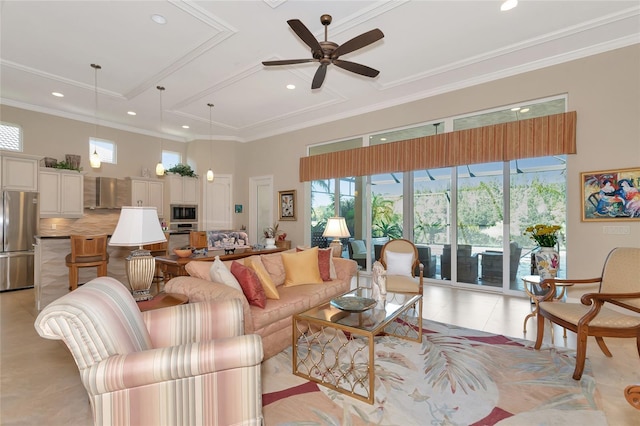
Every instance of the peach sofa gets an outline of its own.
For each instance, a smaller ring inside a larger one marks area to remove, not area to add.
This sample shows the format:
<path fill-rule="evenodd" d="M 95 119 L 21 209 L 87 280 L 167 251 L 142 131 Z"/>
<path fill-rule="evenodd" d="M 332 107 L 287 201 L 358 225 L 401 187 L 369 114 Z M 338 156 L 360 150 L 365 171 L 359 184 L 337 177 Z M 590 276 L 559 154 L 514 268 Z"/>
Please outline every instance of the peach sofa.
<path fill-rule="evenodd" d="M 246 265 L 247 259 L 260 258 L 276 286 L 280 299 L 266 299 L 266 306 L 262 308 L 250 304 L 242 291 L 211 280 L 210 275 L 211 262 L 188 262 L 186 269 L 190 276 L 175 277 L 166 284 L 165 289 L 166 293 L 177 293 L 187 295 L 190 303 L 214 300 L 238 299 L 242 302 L 244 317 L 244 329 L 246 334 L 258 334 L 262 339 L 265 359 L 280 352 L 292 344 L 292 316 L 314 306 L 328 301 L 332 298 L 348 291 L 351 286 L 351 280 L 357 272 L 357 263 L 351 259 L 333 258 L 335 278 L 318 284 L 297 285 L 289 287 L 283 284 L 285 271 L 282 266 L 281 253 L 275 253 L 243 259 Z M 232 261 L 224 261 L 225 265 L 230 269 Z"/>

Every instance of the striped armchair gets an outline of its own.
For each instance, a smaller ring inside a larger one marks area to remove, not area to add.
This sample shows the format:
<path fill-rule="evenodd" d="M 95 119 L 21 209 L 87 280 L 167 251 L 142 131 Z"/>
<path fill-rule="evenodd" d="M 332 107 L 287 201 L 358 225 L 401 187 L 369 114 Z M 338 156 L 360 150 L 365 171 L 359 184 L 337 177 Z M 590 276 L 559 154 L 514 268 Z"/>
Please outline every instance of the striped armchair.
<path fill-rule="evenodd" d="M 64 340 L 79 367 L 81 379 L 88 393 L 95 425 L 262 425 L 261 366 L 263 351 L 260 336 L 243 334 L 243 308 L 238 300 L 194 303 L 141 313 L 129 291 L 118 281 L 109 277 L 99 277 L 48 305 L 37 317 L 34 327 L 43 338 Z"/>

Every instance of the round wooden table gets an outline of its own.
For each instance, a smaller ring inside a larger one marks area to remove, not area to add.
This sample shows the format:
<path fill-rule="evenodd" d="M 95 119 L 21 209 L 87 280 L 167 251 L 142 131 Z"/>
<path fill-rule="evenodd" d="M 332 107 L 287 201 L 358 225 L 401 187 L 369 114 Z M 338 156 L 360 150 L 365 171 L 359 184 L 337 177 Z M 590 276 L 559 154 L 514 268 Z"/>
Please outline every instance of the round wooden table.
<path fill-rule="evenodd" d="M 532 301 L 535 306 L 531 313 L 526 316 L 524 320 L 523 332 L 526 334 L 526 328 L 528 319 L 537 316 L 539 309 L 539 302 L 545 297 L 547 293 L 537 294 L 535 288 L 540 288 L 539 285 L 541 281 L 541 277 L 538 275 L 527 275 L 522 277 L 525 291 Z M 555 282 L 556 290 L 561 290 L 550 300 L 555 301 L 560 301 L 565 298 L 566 288 L 572 286 L 574 283 L 563 283 Z M 553 327 L 551 330 L 551 339 L 553 343 Z M 566 330 L 565 328 L 563 337 L 566 337 Z"/>
<path fill-rule="evenodd" d="M 137 302 L 139 308 L 141 312 L 157 309 L 188 303 L 188 296 L 180 294 L 166 293 L 163 292 L 158 294 L 149 300 Z"/>

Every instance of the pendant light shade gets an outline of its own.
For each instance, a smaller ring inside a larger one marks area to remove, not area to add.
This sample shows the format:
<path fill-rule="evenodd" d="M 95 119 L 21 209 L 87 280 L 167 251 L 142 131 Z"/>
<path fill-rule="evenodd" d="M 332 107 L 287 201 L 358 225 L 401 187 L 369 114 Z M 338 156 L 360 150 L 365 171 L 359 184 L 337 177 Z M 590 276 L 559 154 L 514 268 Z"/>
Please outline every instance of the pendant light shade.
<path fill-rule="evenodd" d="M 162 150 L 163 146 L 162 142 L 162 138 L 160 136 L 160 158 L 158 163 L 157 163 L 155 171 L 157 176 L 163 176 L 165 171 L 164 167 L 162 163 Z M 161 128 L 163 123 L 163 116 L 162 97 L 162 93 L 166 88 L 162 86 L 157 86 L 157 90 L 158 90 L 160 95 L 159 97 L 160 103 L 159 101 L 160 109 L 160 116 Z"/>
<path fill-rule="evenodd" d="M 210 161 L 212 161 L 213 152 L 212 151 L 212 108 L 215 104 L 208 103 L 207 106 L 209 106 L 209 132 L 210 156 Z M 211 166 L 207 172 L 206 177 L 208 182 L 213 182 L 214 178 L 214 173 Z"/>
<path fill-rule="evenodd" d="M 95 118 L 94 131 L 94 138 L 97 138 L 98 116 L 98 83 L 97 79 L 98 74 L 98 70 L 101 69 L 101 66 L 97 64 L 91 64 L 91 66 L 94 70 L 94 114 Z M 90 167 L 96 169 L 101 167 L 101 161 L 99 156 L 95 147 L 94 148 L 94 153 L 90 155 Z"/>

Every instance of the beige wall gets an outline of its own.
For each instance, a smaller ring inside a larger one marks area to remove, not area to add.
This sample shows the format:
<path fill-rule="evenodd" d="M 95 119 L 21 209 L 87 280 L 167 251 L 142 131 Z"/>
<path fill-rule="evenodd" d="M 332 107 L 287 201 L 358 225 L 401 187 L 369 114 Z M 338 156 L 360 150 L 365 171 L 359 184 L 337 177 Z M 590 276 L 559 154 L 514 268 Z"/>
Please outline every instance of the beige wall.
<path fill-rule="evenodd" d="M 298 222 L 282 222 L 280 226 L 296 244 L 303 242 L 305 237 L 304 215 L 305 185 L 298 181 L 298 160 L 306 154 L 306 147 L 311 144 L 354 136 L 510 104 L 567 93 L 569 109 L 577 111 L 578 117 L 577 129 L 578 153 L 568 158 L 568 185 L 567 260 L 570 275 L 574 277 L 598 276 L 606 254 L 615 246 L 640 246 L 640 222 L 580 222 L 580 172 L 640 166 L 640 44 L 629 47 L 468 88 L 364 115 L 243 144 L 231 142 L 214 141 L 213 159 L 206 140 L 182 144 L 165 140 L 165 148 L 181 151 L 202 176 L 212 163 L 215 172 L 233 174 L 234 190 L 234 204 L 244 204 L 244 213 L 233 215 L 235 227 L 248 223 L 249 177 L 273 175 L 275 191 L 294 189 L 298 191 Z M 65 153 L 81 153 L 84 170 L 89 173 L 120 177 L 139 174 L 142 167 L 154 168 L 159 156 L 159 144 L 157 138 L 111 129 L 101 129 L 99 136 L 119 142 L 119 164 L 115 166 L 106 165 L 98 172 L 89 169 L 86 140 L 93 132 L 93 125 L 9 107 L 1 106 L 0 120 L 21 125 L 24 130 L 25 153 L 63 158 Z M 625 235 L 603 234 L 604 225 L 628 225 L 629 233 Z"/>

